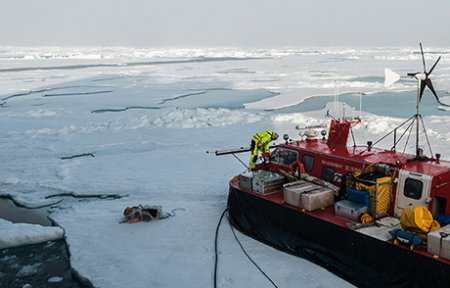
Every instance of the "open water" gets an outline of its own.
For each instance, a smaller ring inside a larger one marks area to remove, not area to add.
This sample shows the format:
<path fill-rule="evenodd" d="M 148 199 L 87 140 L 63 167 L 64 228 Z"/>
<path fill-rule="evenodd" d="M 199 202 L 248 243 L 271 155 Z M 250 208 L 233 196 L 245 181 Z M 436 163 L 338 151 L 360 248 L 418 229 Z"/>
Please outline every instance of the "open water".
<path fill-rule="evenodd" d="M 355 107 L 355 116 L 358 116 L 361 98 L 362 98 L 362 110 L 373 114 L 393 117 L 408 118 L 412 116 L 416 110 L 417 97 L 415 91 L 407 91 L 405 92 L 381 92 L 369 95 L 363 95 L 352 93 L 340 95 L 337 101 L 347 104 L 349 108 L 346 113 L 347 116 L 351 116 L 352 111 L 350 107 Z M 303 112 L 319 110 L 324 108 L 326 104 L 335 100 L 335 96 L 317 96 L 305 99 L 305 101 L 297 105 L 281 109 L 282 112 Z M 432 94 L 426 91 L 423 96 L 420 106 L 420 112 L 423 116 L 438 115 L 449 116 L 450 112 L 439 109 L 439 105 Z"/>
<path fill-rule="evenodd" d="M 66 244 L 64 240 L 56 240 L 43 243 L 4 249 L 0 250 L 0 288 L 50 288 L 57 287 L 78 288 L 87 287 L 77 282 L 73 275 L 68 255 Z M 18 207 L 11 201 L 7 199 L 0 199 L 0 217 L 15 223 L 22 223 L 39 224 L 45 226 L 51 226 L 52 224 L 46 216 L 45 210 L 41 209 L 30 209 Z"/>

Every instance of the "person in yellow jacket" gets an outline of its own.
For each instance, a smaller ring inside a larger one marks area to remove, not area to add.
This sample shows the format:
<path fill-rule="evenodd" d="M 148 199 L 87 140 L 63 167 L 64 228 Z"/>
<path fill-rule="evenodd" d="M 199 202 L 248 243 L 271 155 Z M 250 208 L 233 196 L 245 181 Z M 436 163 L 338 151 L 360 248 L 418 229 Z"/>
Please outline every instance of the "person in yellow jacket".
<path fill-rule="evenodd" d="M 266 129 L 267 130 L 261 132 L 257 132 L 252 138 L 251 143 L 251 155 L 249 163 L 249 171 L 253 170 L 258 157 L 258 151 L 262 151 L 262 156 L 264 160 L 268 160 L 270 150 L 269 149 L 269 143 L 274 140 L 278 140 L 278 134 L 272 130 Z"/>

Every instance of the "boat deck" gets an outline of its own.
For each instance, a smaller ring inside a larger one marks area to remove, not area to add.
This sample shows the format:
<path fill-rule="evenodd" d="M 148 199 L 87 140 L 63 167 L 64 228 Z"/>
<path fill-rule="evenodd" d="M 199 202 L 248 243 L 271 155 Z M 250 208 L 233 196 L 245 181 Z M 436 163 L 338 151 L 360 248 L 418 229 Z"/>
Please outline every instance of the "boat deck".
<path fill-rule="evenodd" d="M 369 225 L 362 225 L 361 223 L 357 223 L 351 220 L 335 215 L 334 206 L 329 206 L 313 211 L 309 211 L 295 207 L 286 203 L 283 198 L 283 191 L 279 190 L 268 194 L 262 194 L 246 189 L 239 188 L 239 177 L 237 176 L 230 181 L 230 184 L 241 191 L 248 193 L 286 207 L 286 208 L 298 211 L 298 213 L 304 213 L 327 222 L 361 233 L 387 243 L 394 245 L 394 240 L 388 232 L 394 229 L 400 228 L 400 222 L 398 218 L 388 216 L 378 219 L 373 223 Z M 427 252 L 426 244 L 414 248 L 414 252 L 421 255 L 432 258 L 434 256 Z M 398 247 L 408 250 L 412 250 L 410 246 L 399 242 Z M 450 260 L 439 258 L 438 260 L 445 263 L 450 264 Z"/>

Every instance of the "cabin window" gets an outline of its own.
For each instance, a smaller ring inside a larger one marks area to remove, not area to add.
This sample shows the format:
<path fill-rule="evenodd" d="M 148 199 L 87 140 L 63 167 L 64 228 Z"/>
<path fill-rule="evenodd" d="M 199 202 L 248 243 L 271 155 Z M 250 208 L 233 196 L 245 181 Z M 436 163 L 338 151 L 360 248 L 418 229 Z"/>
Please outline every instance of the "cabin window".
<path fill-rule="evenodd" d="M 332 182 L 334 179 L 335 174 L 335 170 L 333 168 L 325 166 L 322 170 L 321 179 L 322 179 L 328 182 Z"/>
<path fill-rule="evenodd" d="M 293 150 L 288 149 L 278 148 L 272 153 L 270 157 L 270 161 L 277 164 L 290 167 L 298 158 L 298 152 Z"/>
<path fill-rule="evenodd" d="M 303 155 L 302 160 L 302 164 L 303 164 L 306 171 L 311 171 L 313 169 L 314 163 L 314 158 L 312 156 L 308 155 Z"/>
<path fill-rule="evenodd" d="M 422 181 L 416 179 L 408 178 L 405 181 L 404 191 L 404 195 L 407 197 L 418 200 L 421 199 L 422 195 L 423 184 Z"/>

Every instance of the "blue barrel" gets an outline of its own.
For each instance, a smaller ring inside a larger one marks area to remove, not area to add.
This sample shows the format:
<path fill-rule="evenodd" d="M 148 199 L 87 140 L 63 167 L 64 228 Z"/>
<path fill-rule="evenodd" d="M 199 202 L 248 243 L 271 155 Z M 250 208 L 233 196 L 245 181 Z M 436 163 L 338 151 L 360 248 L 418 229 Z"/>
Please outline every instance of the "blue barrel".
<path fill-rule="evenodd" d="M 397 239 L 402 242 L 404 243 L 411 244 L 417 246 L 419 246 L 422 242 L 422 240 L 420 236 L 416 234 L 411 233 L 397 228 L 389 232 L 393 238 Z"/>

